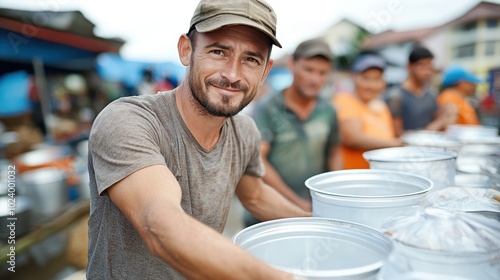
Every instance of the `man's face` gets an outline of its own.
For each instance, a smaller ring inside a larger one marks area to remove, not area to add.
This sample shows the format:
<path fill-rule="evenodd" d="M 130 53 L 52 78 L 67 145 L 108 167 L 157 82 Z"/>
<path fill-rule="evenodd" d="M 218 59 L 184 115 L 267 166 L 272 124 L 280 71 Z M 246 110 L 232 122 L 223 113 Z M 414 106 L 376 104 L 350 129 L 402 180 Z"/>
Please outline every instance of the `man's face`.
<path fill-rule="evenodd" d="M 460 92 L 461 90 L 467 96 L 472 96 L 474 95 L 476 90 L 476 86 L 475 84 L 464 80 L 465 81 L 461 81 L 455 86 L 459 88 Z"/>
<path fill-rule="evenodd" d="M 427 59 L 422 59 L 417 61 L 414 63 L 409 64 L 408 68 L 410 76 L 411 76 L 418 82 L 422 84 L 426 84 L 430 82 L 432 77 L 433 71 L 433 62 L 432 58 L 425 58 Z"/>
<path fill-rule="evenodd" d="M 331 71 L 331 61 L 319 56 L 317 57 L 303 59 L 299 59 L 291 63 L 290 69 L 293 74 L 293 82 L 292 86 L 302 97 L 307 98 L 314 99 L 318 98 L 320 91 L 324 86 Z"/>
<path fill-rule="evenodd" d="M 235 25 L 221 28 L 215 31 L 207 33 L 198 33 L 195 42 L 191 56 L 188 78 L 190 89 L 194 98 L 209 115 L 221 117 L 230 117 L 235 115 L 245 107 L 255 96 L 262 81 L 264 81 L 272 66 L 272 61 L 268 61 L 268 55 L 271 50 L 269 38 L 261 32 L 254 28 L 242 25 Z"/>
<path fill-rule="evenodd" d="M 383 78 L 383 73 L 381 69 L 375 68 L 371 68 L 361 73 L 355 74 L 354 82 L 355 84 L 355 90 L 359 98 L 364 102 L 368 102 L 378 97 L 385 89 L 386 84 Z"/>

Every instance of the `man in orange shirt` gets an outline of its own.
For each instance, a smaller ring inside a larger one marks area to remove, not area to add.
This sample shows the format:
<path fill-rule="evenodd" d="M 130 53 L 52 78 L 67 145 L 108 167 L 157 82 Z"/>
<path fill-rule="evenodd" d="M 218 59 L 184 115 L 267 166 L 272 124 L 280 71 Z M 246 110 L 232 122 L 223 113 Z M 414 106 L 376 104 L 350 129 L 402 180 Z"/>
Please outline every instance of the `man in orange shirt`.
<path fill-rule="evenodd" d="M 458 116 L 456 124 L 477 125 L 480 124 L 475 109 L 466 99 L 468 97 L 474 96 L 475 92 L 476 86 L 481 80 L 463 68 L 455 66 L 456 67 L 451 67 L 444 72 L 443 85 L 445 88 L 438 97 L 437 101 L 440 107 L 450 104 L 455 105 L 458 112 Z"/>
<path fill-rule="evenodd" d="M 402 144 L 401 140 L 395 137 L 394 127 L 389 109 L 383 100 L 379 99 L 380 94 L 385 90 L 386 84 L 383 78 L 383 72 L 386 66 L 385 61 L 380 56 L 372 55 L 363 55 L 356 60 L 353 65 L 353 79 L 355 87 L 354 93 L 340 93 L 335 96 L 333 101 L 337 111 L 342 142 L 342 149 L 344 160 L 344 169 L 351 169 L 369 168 L 369 164 L 362 156 L 363 152 L 374 149 L 401 146 Z"/>

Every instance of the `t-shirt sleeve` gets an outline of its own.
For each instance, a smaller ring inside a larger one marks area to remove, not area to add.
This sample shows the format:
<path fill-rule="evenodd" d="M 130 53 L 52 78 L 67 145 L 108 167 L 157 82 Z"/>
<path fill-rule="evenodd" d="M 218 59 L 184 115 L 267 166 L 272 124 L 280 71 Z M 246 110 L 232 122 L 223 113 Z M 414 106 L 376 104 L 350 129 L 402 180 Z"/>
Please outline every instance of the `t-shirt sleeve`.
<path fill-rule="evenodd" d="M 389 109 L 392 116 L 395 117 L 401 117 L 402 112 L 402 96 L 400 87 L 395 89 L 391 90 L 385 95 L 383 99 L 387 105 Z"/>
<path fill-rule="evenodd" d="M 257 177 L 263 177 L 265 173 L 265 169 L 264 164 L 260 155 L 260 150 L 261 152 L 260 145 L 261 139 L 259 131 L 256 126 L 254 122 L 249 118 L 247 126 L 249 130 L 247 134 L 249 141 L 248 148 L 249 146 L 248 153 L 249 157 L 249 162 L 245 170 L 244 174 Z"/>
<path fill-rule="evenodd" d="M 337 94 L 334 99 L 334 103 L 337 114 L 338 121 L 351 120 L 361 119 L 361 111 L 359 107 L 356 103 L 355 97 L 348 94 Z"/>
<path fill-rule="evenodd" d="M 158 164 L 165 165 L 165 160 L 160 152 L 158 135 L 155 128 L 153 119 L 150 112 L 136 105 L 125 103 L 112 103 L 103 110 L 95 120 L 89 139 L 89 151 L 91 154 L 99 195 L 103 195 L 106 189 L 133 173 L 145 167 Z"/>
<path fill-rule="evenodd" d="M 340 135 L 338 122 L 337 113 L 335 109 L 333 109 L 332 112 L 332 120 L 328 142 L 328 147 L 330 148 L 340 144 L 340 139 L 341 141 Z"/>

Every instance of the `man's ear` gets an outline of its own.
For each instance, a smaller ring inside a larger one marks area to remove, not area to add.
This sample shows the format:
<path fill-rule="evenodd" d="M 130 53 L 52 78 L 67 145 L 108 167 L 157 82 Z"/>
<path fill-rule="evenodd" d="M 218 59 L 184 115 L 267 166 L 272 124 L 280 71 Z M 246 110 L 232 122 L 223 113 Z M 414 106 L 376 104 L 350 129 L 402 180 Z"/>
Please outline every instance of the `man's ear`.
<path fill-rule="evenodd" d="M 192 51 L 192 47 L 191 42 L 187 34 L 184 34 L 180 36 L 177 47 L 178 47 L 178 52 L 181 63 L 185 66 L 189 66 L 189 64 L 191 60 Z"/>
<path fill-rule="evenodd" d="M 259 85 L 262 85 L 265 81 L 271 70 L 274 63 L 275 62 L 271 59 L 269 59 L 268 64 L 267 62 L 266 68 L 263 74 L 263 76 Z"/>

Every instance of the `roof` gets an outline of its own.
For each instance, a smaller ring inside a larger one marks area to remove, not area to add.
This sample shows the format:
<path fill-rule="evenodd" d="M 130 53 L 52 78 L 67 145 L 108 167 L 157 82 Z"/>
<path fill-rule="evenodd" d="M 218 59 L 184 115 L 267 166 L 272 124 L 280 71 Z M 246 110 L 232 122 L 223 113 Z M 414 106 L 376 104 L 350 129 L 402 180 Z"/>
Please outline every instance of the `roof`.
<path fill-rule="evenodd" d="M 367 49 L 375 49 L 388 44 L 394 44 L 406 42 L 411 41 L 418 41 L 423 38 L 429 35 L 439 28 L 435 27 L 431 28 L 418 29 L 407 31 L 394 31 L 390 30 L 379 34 L 368 37 L 362 44 L 362 48 Z"/>
<path fill-rule="evenodd" d="M 428 36 L 439 29 L 451 26 L 482 19 L 493 18 L 500 18 L 500 5 L 495 3 L 481 1 L 474 6 L 467 10 L 460 16 L 446 23 L 434 27 L 417 29 L 405 31 L 395 31 L 391 30 L 375 35 L 370 36 L 363 44 L 361 48 L 370 49 L 375 49 L 388 44 L 394 44 L 412 41 L 419 41 Z"/>

